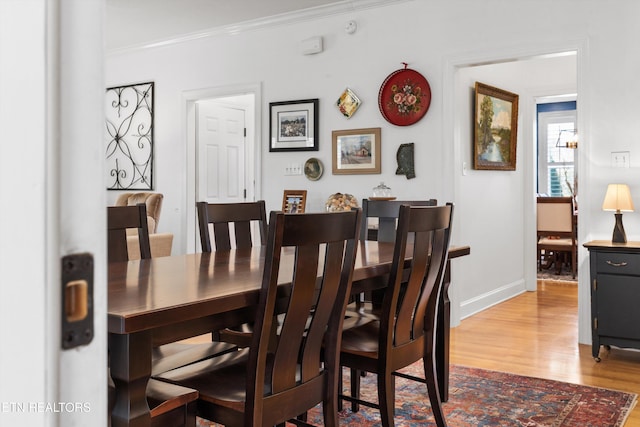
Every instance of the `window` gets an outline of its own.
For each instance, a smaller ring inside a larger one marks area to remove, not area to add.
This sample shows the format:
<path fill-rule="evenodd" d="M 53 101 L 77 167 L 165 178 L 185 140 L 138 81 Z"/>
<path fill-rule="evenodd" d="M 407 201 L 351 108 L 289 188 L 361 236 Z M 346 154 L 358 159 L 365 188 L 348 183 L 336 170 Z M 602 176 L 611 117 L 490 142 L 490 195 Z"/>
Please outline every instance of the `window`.
<path fill-rule="evenodd" d="M 564 102 L 563 103 L 543 104 L 538 105 L 538 193 L 550 196 L 576 196 L 576 149 L 567 147 L 567 143 L 576 141 L 577 122 L 576 117 L 576 102 Z"/>

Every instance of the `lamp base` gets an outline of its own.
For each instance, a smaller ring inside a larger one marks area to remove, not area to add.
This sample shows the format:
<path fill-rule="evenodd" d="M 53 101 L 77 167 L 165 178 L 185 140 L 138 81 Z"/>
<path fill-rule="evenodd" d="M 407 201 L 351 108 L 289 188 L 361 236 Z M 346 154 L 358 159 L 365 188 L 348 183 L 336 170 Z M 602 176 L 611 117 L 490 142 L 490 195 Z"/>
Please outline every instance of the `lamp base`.
<path fill-rule="evenodd" d="M 612 243 L 627 243 L 626 234 L 623 226 L 622 219 L 622 213 L 614 213 L 616 221 L 614 228 L 612 239 Z"/>

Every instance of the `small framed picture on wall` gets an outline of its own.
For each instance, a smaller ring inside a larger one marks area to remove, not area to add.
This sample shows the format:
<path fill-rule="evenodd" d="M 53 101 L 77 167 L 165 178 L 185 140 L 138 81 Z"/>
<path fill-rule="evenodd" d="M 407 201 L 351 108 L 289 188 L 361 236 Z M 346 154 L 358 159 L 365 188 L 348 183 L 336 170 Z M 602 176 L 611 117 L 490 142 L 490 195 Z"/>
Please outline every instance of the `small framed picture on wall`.
<path fill-rule="evenodd" d="M 273 152 L 284 151 L 318 151 L 318 117 L 319 113 L 318 109 L 319 99 L 302 100 L 270 103 L 270 142 L 269 151 Z"/>
<path fill-rule="evenodd" d="M 367 128 L 363 129 L 340 130 L 332 132 L 332 174 L 377 174 L 381 173 L 381 128 Z"/>

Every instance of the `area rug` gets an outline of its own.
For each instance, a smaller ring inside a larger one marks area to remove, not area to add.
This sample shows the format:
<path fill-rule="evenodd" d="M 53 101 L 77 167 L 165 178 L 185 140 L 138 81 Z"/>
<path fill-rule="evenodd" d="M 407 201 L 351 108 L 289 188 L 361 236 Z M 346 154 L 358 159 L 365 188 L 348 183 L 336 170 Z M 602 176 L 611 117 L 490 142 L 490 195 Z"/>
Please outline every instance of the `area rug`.
<path fill-rule="evenodd" d="M 555 281 L 568 282 L 573 282 L 577 284 L 578 276 L 573 278 L 570 268 L 563 267 L 558 274 L 554 268 L 550 269 L 545 269 L 537 272 L 537 280 Z"/>
<path fill-rule="evenodd" d="M 561 267 L 559 273 L 556 269 L 554 264 L 550 268 L 545 267 L 541 269 L 543 270 L 538 269 L 537 274 L 537 279 L 542 280 L 552 281 L 573 282 L 577 283 L 577 273 L 575 278 L 572 277 L 571 265 L 564 263 Z"/>
<path fill-rule="evenodd" d="M 637 395 L 613 390 L 591 387 L 455 365 L 451 367 L 449 401 L 442 404 L 449 427 L 598 427 L 623 426 L 629 413 L 636 403 Z M 420 426 L 435 426 L 424 384 L 396 377 L 396 394 L 395 425 L 399 427 Z M 351 413 L 349 403 L 345 401 L 345 409 L 339 414 L 341 426 L 368 427 L 377 427 L 381 425 L 378 410 L 363 407 L 356 413 Z M 368 374 L 362 380 L 362 396 L 365 400 L 376 401 L 375 375 Z M 319 406 L 309 412 L 309 423 L 323 426 L 322 411 Z M 417 363 L 404 370 L 413 374 L 422 372 L 421 363 Z M 216 426 L 206 421 L 198 419 L 198 427 Z M 345 374 L 345 384 L 349 383 Z"/>

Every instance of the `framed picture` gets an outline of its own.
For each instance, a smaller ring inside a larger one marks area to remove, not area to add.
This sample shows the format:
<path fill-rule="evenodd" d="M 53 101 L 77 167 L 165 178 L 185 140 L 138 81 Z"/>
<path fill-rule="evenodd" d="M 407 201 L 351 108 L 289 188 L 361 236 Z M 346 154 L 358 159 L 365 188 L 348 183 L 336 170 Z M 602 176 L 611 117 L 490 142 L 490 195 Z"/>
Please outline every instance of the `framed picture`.
<path fill-rule="evenodd" d="M 270 134 L 271 138 L 269 151 L 273 152 L 282 151 L 318 151 L 318 119 L 319 109 L 318 107 L 319 99 L 302 100 L 270 103 Z"/>
<path fill-rule="evenodd" d="M 307 190 L 284 190 L 283 200 L 282 205 L 282 211 L 286 213 L 304 213 L 305 211 L 306 198 Z"/>
<path fill-rule="evenodd" d="M 106 176 L 107 190 L 153 190 L 154 114 L 154 82 L 106 88 L 105 105 L 106 124 L 105 129 Z"/>
<path fill-rule="evenodd" d="M 381 171 L 381 128 L 368 128 L 364 129 L 341 130 L 332 132 L 332 174 L 379 174 Z"/>
<path fill-rule="evenodd" d="M 519 95 L 481 83 L 476 81 L 475 88 L 475 111 L 474 124 L 473 163 L 474 169 L 493 170 L 516 170 L 516 164 L 517 124 Z"/>

